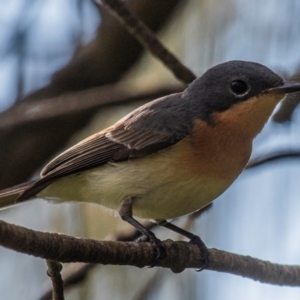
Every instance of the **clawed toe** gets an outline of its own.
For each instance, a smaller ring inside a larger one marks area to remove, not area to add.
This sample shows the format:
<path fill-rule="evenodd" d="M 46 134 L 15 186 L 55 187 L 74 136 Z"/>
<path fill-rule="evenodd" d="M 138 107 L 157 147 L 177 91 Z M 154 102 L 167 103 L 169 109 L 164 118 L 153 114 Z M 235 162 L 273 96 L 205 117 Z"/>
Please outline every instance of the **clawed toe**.
<path fill-rule="evenodd" d="M 210 254 L 209 251 L 204 243 L 199 236 L 195 235 L 190 239 L 190 243 L 197 245 L 201 252 L 202 259 L 202 267 L 199 269 L 195 271 L 199 272 L 202 271 L 204 268 L 208 266 L 210 258 Z"/>

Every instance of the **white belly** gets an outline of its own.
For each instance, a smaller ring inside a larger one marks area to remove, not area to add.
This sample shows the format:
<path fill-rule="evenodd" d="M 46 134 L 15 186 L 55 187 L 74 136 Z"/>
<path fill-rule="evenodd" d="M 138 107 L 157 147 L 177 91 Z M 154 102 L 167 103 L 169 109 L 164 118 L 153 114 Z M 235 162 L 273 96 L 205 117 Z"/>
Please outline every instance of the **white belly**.
<path fill-rule="evenodd" d="M 122 200 L 127 196 L 133 196 L 133 215 L 141 218 L 158 219 L 170 219 L 191 213 L 202 208 L 208 204 L 223 192 L 233 181 L 223 180 L 216 178 L 213 179 L 199 170 L 198 174 L 193 174 L 173 164 L 174 161 L 170 153 L 155 155 L 114 164 L 109 164 L 89 171 L 59 179 L 38 195 L 48 199 L 63 199 L 63 201 L 70 201 L 91 202 L 99 204 L 110 209 L 117 210 Z"/>

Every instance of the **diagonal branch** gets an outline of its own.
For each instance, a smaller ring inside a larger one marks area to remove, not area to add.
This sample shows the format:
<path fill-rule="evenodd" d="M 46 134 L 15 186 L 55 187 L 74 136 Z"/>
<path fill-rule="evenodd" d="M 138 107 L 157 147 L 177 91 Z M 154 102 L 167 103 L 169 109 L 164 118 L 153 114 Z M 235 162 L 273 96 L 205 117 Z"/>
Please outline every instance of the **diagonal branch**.
<path fill-rule="evenodd" d="M 62 93 L 78 91 L 93 87 L 117 82 L 133 65 L 139 58 L 144 50 L 140 45 L 115 18 L 110 15 L 107 10 L 101 8 L 101 23 L 96 33 L 95 39 L 88 44 L 79 46 L 70 62 L 52 76 L 51 81 L 47 86 L 36 91 L 27 96 L 22 100 L 44 99 L 61 95 Z M 132 11 L 139 16 L 154 33 L 162 28 L 174 11 L 175 7 L 183 0 L 142 0 L 126 0 Z"/>
<path fill-rule="evenodd" d="M 163 62 L 166 67 L 172 71 L 176 78 L 185 83 L 189 83 L 193 81 L 196 77 L 194 73 L 179 61 L 170 51 L 166 49 L 157 37 L 153 33 L 136 15 L 131 12 L 129 8 L 125 2 L 121 0 L 103 0 L 99 2 L 95 0 L 96 5 L 102 4 L 107 7 L 110 11 L 131 34 L 141 43 L 144 48 L 148 50 L 156 57 Z"/>

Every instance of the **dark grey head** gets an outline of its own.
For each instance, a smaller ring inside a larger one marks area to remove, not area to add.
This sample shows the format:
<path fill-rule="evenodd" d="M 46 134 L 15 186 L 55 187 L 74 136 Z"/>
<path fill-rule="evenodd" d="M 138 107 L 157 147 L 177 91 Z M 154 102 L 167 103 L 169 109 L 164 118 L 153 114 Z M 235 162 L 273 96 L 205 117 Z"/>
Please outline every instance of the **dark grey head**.
<path fill-rule="evenodd" d="M 258 63 L 243 61 L 230 61 L 218 65 L 208 70 L 200 77 L 190 84 L 190 85 L 184 92 L 183 96 L 195 101 L 195 105 L 200 106 L 200 111 L 198 107 L 196 110 L 204 114 L 200 116 L 203 119 L 209 120 L 210 113 L 216 111 L 223 111 L 229 108 L 233 105 L 239 102 L 246 101 L 254 97 L 256 97 L 267 92 L 279 92 L 283 94 L 300 91 L 300 85 L 286 83 L 283 79 L 268 68 Z"/>

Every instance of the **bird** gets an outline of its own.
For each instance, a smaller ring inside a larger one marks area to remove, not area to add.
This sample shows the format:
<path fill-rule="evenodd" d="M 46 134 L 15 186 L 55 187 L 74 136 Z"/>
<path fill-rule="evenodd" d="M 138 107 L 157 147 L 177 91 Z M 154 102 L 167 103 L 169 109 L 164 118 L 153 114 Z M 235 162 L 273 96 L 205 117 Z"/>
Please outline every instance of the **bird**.
<path fill-rule="evenodd" d="M 0 207 L 5 207 L 36 198 L 65 202 L 72 201 L 97 203 L 103 207 L 118 212 L 122 219 L 132 225 L 157 246 L 159 259 L 165 255 L 160 241 L 153 233 L 142 225 L 136 218 L 153 220 L 192 239 L 194 235 L 172 225 L 168 221 L 202 209 L 223 193 L 237 178 L 245 168 L 251 155 L 253 139 L 259 134 L 278 103 L 288 94 L 300 92 L 300 84 L 284 80 L 278 75 L 265 66 L 255 62 L 234 60 L 222 63 L 212 67 L 186 87 L 184 91 L 159 98 L 139 107 L 111 126 L 87 138 L 63 152 L 48 163 L 42 170 L 39 179 L 25 183 L 0 191 Z"/>

